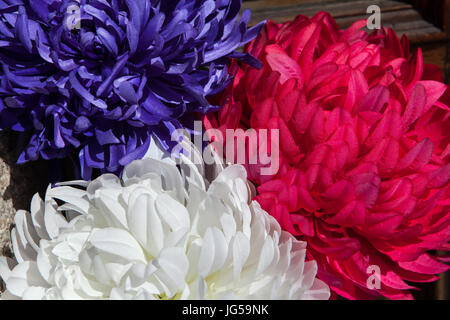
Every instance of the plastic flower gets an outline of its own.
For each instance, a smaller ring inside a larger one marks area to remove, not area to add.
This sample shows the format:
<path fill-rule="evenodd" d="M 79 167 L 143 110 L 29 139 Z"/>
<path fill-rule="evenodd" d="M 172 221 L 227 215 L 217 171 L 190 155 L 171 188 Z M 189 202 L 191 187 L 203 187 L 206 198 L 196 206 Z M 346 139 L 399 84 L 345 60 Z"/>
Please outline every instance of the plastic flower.
<path fill-rule="evenodd" d="M 250 13 L 246 10 L 238 22 L 241 0 L 176 0 L 172 1 L 134 0 L 103 1 L 99 0 L 73 1 L 65 0 L 26 0 L 8 1 L 0 0 L 0 129 L 11 128 L 22 133 L 26 144 L 17 162 L 21 163 L 38 159 L 59 159 L 69 157 L 80 164 L 82 178 L 89 179 L 93 170 L 118 173 L 133 160 L 142 158 L 146 152 L 152 135 L 166 148 L 171 148 L 171 133 L 176 128 L 191 126 L 192 112 L 206 112 L 218 108 L 209 104 L 205 97 L 221 91 L 229 83 L 226 65 L 232 56 L 257 66 L 257 59 L 234 50 L 255 37 L 263 24 L 247 29 Z"/>
<path fill-rule="evenodd" d="M 299 15 L 294 21 L 279 25 L 269 22 L 259 37 L 247 49 L 262 61 L 264 68 L 257 70 L 235 66 L 236 77 L 224 107 L 217 115 L 205 118 L 205 127 L 230 128 L 279 129 L 280 169 L 276 175 L 260 175 L 261 164 L 247 164 L 249 178 L 258 185 L 256 199 L 266 211 L 276 218 L 284 229 L 309 243 L 308 255 L 319 262 L 319 277 L 327 282 L 335 292 L 347 298 L 369 298 L 380 294 L 389 298 L 413 298 L 408 289 L 415 288 L 407 282 L 427 282 L 437 280 L 436 274 L 446 271 L 448 267 L 429 254 L 428 250 L 448 250 L 450 237 L 450 144 L 450 91 L 443 95 L 447 88 L 437 67 L 423 63 L 421 49 L 411 57 L 407 37 L 399 40 L 392 30 L 380 29 L 369 34 L 361 30 L 366 21 L 359 21 L 346 30 L 339 30 L 335 22 L 328 14 L 321 12 L 310 19 Z M 378 268 L 381 274 L 372 274 Z M 375 287 L 378 279 L 380 288 Z"/>
<path fill-rule="evenodd" d="M 65 185 L 48 189 L 44 202 L 36 195 L 31 202 L 31 214 L 22 210 L 15 215 L 16 228 L 11 232 L 16 261 L 2 257 L 0 261 L 0 275 L 6 283 L 7 290 L 2 298 L 43 299 L 316 299 L 329 299 L 329 287 L 316 278 L 317 264 L 313 261 L 305 262 L 307 245 L 281 229 L 276 220 L 262 210 L 256 201 L 249 202 L 245 168 L 238 165 L 227 167 L 209 184 L 204 178 L 204 167 L 181 155 L 181 174 L 176 165 L 168 160 L 145 159 L 134 161 L 125 168 L 122 180 L 112 174 L 103 175 L 91 182 L 74 182 L 83 189 Z"/>

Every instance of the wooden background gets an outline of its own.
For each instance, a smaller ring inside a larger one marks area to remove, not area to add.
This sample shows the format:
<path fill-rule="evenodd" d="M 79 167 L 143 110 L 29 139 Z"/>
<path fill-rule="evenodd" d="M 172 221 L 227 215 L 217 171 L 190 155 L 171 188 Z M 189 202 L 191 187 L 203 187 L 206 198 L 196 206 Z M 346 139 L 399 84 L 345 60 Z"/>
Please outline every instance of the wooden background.
<path fill-rule="evenodd" d="M 265 20 L 271 19 L 279 23 L 292 19 L 300 13 L 310 17 L 319 11 L 327 11 L 334 17 L 341 28 L 346 28 L 359 19 L 367 18 L 366 9 L 371 5 L 378 5 L 381 10 L 381 24 L 386 27 L 392 27 L 398 35 L 406 34 L 411 42 L 413 50 L 418 47 L 423 48 L 424 62 L 438 65 L 443 71 L 448 85 L 450 78 L 450 0 L 418 0 L 402 1 L 380 0 L 344 0 L 338 1 L 320 0 L 244 0 L 244 7 L 252 9 L 252 24 Z M 422 290 L 413 293 L 416 299 L 431 299 L 448 300 L 450 296 L 450 272 L 441 275 L 441 280 L 435 283 L 415 285 Z"/>

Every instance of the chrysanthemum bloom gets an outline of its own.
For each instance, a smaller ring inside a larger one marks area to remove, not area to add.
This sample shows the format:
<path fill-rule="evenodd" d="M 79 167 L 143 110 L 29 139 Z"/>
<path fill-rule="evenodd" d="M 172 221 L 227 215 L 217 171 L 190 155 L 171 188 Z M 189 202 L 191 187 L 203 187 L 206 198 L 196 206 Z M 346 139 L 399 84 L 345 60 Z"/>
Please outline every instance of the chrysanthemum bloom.
<path fill-rule="evenodd" d="M 173 162 L 153 159 L 136 160 L 126 167 L 121 180 L 113 174 L 106 174 L 89 183 L 77 182 L 83 189 L 66 185 L 48 189 L 44 202 L 36 195 L 31 202 L 31 214 L 20 210 L 15 217 L 16 227 L 12 232 L 13 245 L 16 261 L 0 257 L 0 275 L 6 283 L 7 290 L 2 298 L 43 299 L 277 299 L 329 299 L 329 286 L 316 278 L 317 266 L 315 261 L 305 262 L 306 244 L 281 229 L 277 221 L 262 209 L 256 201 L 249 201 L 245 167 L 238 165 L 227 167 L 209 184 L 204 178 L 203 167 L 182 156 L 181 173 Z"/>
<path fill-rule="evenodd" d="M 450 100 L 443 95 L 447 87 L 437 66 L 423 64 L 421 49 L 411 57 L 408 40 L 404 37 L 400 41 L 392 30 L 380 29 L 369 34 L 361 30 L 366 21 L 359 21 L 345 31 L 339 30 L 335 22 L 328 14 L 321 12 L 310 19 L 299 15 L 294 21 L 279 25 L 270 22 L 258 38 L 247 49 L 263 62 L 261 70 L 238 69 L 236 79 L 231 88 L 231 96 L 217 116 L 205 119 L 205 127 L 230 128 L 279 129 L 280 169 L 276 175 L 261 175 L 259 165 L 248 165 L 249 178 L 258 185 L 256 198 L 263 208 L 279 221 L 284 229 L 308 242 L 310 256 L 319 262 L 319 276 L 329 284 L 335 292 L 347 298 L 366 298 L 379 294 L 391 298 L 413 298 L 409 290 L 414 287 L 406 282 L 427 282 L 437 280 L 436 274 L 449 269 L 426 251 L 433 250 L 448 250 L 450 235 L 450 192 L 449 188 L 450 166 Z"/>
<path fill-rule="evenodd" d="M 23 134 L 25 145 L 18 163 L 39 159 L 58 159 L 70 157 L 81 165 L 81 177 L 89 180 L 93 168 L 106 172 L 120 173 L 125 165 L 143 156 L 147 150 L 152 133 L 168 149 L 171 143 L 171 132 L 176 128 L 190 126 L 192 112 L 204 113 L 218 108 L 209 104 L 205 97 L 219 92 L 227 85 L 229 77 L 226 66 L 230 57 L 241 59 L 253 65 L 259 64 L 253 57 L 234 51 L 255 37 L 263 24 L 247 29 L 250 14 L 247 10 L 238 22 L 241 0 L 176 0 L 172 1 L 136 0 L 103 1 L 99 0 L 74 1 L 64 0 L 0 0 L 0 129 L 10 128 Z"/>

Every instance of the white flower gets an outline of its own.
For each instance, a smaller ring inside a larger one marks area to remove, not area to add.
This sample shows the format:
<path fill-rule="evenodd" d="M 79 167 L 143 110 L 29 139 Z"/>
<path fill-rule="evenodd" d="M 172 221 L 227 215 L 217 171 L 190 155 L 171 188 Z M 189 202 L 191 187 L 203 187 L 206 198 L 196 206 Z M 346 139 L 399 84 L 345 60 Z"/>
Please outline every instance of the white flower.
<path fill-rule="evenodd" d="M 125 169 L 122 179 L 108 173 L 91 182 L 79 181 L 48 188 L 44 201 L 36 194 L 31 203 L 31 213 L 19 210 L 15 217 L 16 228 L 11 232 L 16 261 L 5 257 L 0 258 L 0 275 L 8 288 L 1 298 L 42 299 L 303 299 L 329 299 L 329 287 L 316 278 L 317 267 L 315 261 L 305 262 L 306 244 L 280 229 L 279 224 L 254 201 L 250 203 L 245 168 L 237 165 L 226 167 L 210 184 L 203 178 L 205 174 L 203 166 L 195 165 L 183 155 L 180 170 L 168 159 L 147 159 L 135 161 Z"/>

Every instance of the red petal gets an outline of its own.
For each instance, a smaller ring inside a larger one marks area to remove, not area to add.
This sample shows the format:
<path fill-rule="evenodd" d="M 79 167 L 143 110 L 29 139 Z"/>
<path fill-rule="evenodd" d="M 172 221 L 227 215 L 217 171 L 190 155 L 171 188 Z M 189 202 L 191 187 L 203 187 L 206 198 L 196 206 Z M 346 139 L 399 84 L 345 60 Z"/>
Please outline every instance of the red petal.
<path fill-rule="evenodd" d="M 282 85 L 288 80 L 292 78 L 299 80 L 299 86 L 302 87 L 303 85 L 303 76 L 302 71 L 300 67 L 297 62 L 288 56 L 278 45 L 274 44 L 275 45 L 270 45 L 265 48 L 266 55 L 266 59 L 272 70 L 278 72 L 280 75 L 280 81 Z"/>
<path fill-rule="evenodd" d="M 426 103 L 427 99 L 426 94 L 425 87 L 419 84 L 417 84 L 414 88 L 411 94 L 410 99 L 404 113 L 403 118 L 403 122 L 404 128 L 408 127 L 416 121 L 422 114 L 424 110 Z"/>
<path fill-rule="evenodd" d="M 421 168 L 430 161 L 432 155 L 433 149 L 433 143 L 429 138 L 425 138 L 414 146 L 409 152 L 400 159 L 397 166 L 397 170 L 403 170 L 407 169 L 415 171 L 419 170 Z"/>
<path fill-rule="evenodd" d="M 422 274 L 438 274 L 446 271 L 450 269 L 450 266 L 438 262 L 428 254 L 424 254 L 414 261 L 406 262 L 399 262 L 399 266 L 407 270 L 415 272 Z"/>

